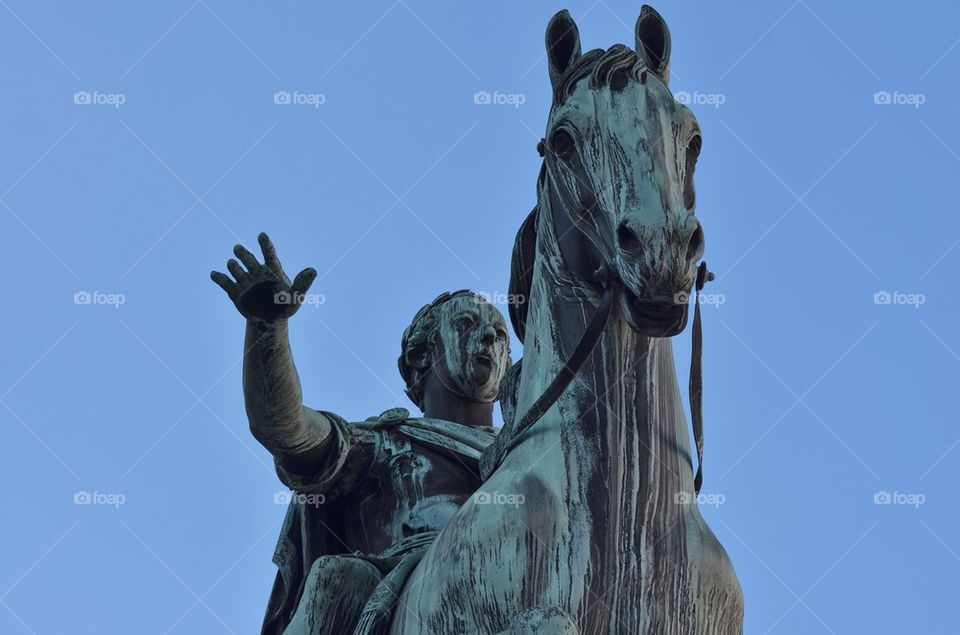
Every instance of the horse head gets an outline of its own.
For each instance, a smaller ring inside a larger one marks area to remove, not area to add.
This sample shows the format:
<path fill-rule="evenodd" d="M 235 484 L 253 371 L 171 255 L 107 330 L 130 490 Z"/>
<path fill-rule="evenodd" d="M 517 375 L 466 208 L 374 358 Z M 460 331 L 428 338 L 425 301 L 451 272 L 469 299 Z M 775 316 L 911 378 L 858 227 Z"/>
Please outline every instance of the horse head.
<path fill-rule="evenodd" d="M 682 332 L 687 320 L 687 295 L 696 278 L 696 264 L 704 252 L 703 230 L 694 214 L 695 202 L 693 175 L 701 144 L 700 128 L 690 109 L 675 100 L 668 87 L 670 47 L 670 34 L 660 14 L 645 5 L 636 24 L 636 48 L 620 45 L 581 54 L 578 28 L 566 10 L 555 15 L 546 29 L 546 45 L 553 96 L 545 137 L 539 149 L 545 158 L 538 185 L 539 210 L 550 209 L 559 253 L 565 269 L 581 280 L 588 283 L 598 270 L 614 273 L 621 310 L 631 329 L 645 336 L 667 337 Z"/>

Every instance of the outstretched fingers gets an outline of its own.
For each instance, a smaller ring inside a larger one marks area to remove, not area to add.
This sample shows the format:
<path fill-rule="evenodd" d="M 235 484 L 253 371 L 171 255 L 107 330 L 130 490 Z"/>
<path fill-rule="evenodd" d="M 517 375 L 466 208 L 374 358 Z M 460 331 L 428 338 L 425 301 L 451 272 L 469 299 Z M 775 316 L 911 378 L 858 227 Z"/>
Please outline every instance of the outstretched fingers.
<path fill-rule="evenodd" d="M 248 275 L 247 273 L 235 259 L 229 259 L 226 264 L 228 270 L 238 283 L 242 283 L 247 279 Z"/>
<path fill-rule="evenodd" d="M 297 275 L 291 287 L 291 291 L 295 297 L 301 298 L 306 295 L 307 292 L 317 276 L 317 271 L 312 268 L 306 268 Z"/>
<path fill-rule="evenodd" d="M 254 255 L 241 245 L 234 245 L 233 251 L 235 255 L 246 267 L 250 273 L 256 272 L 261 266 Z"/>
<path fill-rule="evenodd" d="M 238 296 L 239 291 L 236 283 L 229 277 L 225 274 L 217 271 L 211 271 L 210 276 L 211 280 L 225 291 L 231 300 L 235 300 Z"/>
<path fill-rule="evenodd" d="M 258 241 L 262 251 L 265 265 L 272 270 L 279 276 L 283 276 L 283 270 L 274 246 L 266 233 L 260 233 L 258 237 Z"/>

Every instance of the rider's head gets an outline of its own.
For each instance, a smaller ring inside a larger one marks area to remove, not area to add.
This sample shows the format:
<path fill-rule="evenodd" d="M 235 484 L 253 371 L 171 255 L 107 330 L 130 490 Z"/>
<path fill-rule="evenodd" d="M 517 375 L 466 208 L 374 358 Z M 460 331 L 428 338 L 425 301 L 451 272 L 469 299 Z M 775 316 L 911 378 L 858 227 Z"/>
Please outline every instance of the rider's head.
<path fill-rule="evenodd" d="M 500 312 L 481 296 L 468 290 L 440 294 L 432 303 L 421 308 L 403 334 L 402 349 L 398 362 L 399 368 L 406 385 L 406 393 L 417 406 L 424 410 L 424 384 L 427 377 L 433 372 L 447 390 L 471 401 L 492 402 L 496 400 L 501 379 L 510 365 L 509 340 L 504 319 Z"/>

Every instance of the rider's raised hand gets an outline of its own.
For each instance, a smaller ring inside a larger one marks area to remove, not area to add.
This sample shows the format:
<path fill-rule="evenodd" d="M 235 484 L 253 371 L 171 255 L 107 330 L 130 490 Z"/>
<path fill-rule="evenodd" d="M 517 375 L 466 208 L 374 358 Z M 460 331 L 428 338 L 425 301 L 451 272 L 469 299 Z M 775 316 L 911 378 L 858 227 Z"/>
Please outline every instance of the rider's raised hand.
<path fill-rule="evenodd" d="M 253 254 L 241 245 L 234 246 L 234 253 L 239 262 L 231 258 L 227 263 L 227 268 L 232 277 L 214 270 L 210 275 L 211 279 L 224 290 L 244 317 L 265 322 L 272 322 L 290 317 L 298 310 L 318 273 L 312 268 L 305 269 L 297 275 L 292 283 L 283 270 L 273 244 L 264 232 L 257 237 L 264 257 L 264 264 L 260 263 Z"/>

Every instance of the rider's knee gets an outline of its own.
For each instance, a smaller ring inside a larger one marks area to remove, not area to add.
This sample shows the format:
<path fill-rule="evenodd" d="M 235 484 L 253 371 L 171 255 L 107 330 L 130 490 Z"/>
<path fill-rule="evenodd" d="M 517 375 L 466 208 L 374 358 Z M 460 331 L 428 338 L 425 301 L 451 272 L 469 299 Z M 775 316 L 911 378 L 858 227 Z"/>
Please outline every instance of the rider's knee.
<path fill-rule="evenodd" d="M 324 587 L 342 585 L 346 584 L 359 587 L 376 586 L 382 576 L 377 568 L 367 561 L 353 556 L 322 556 L 313 562 L 308 577 L 308 585 L 312 586 L 318 584 Z"/>

